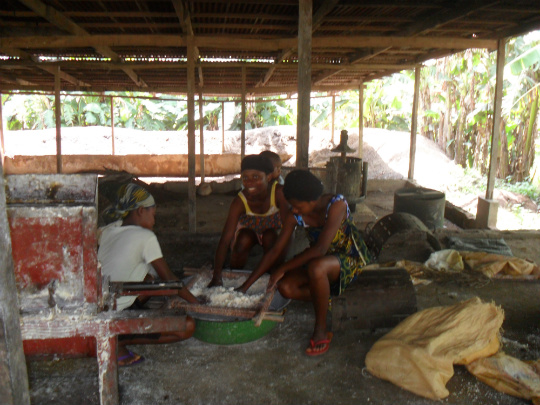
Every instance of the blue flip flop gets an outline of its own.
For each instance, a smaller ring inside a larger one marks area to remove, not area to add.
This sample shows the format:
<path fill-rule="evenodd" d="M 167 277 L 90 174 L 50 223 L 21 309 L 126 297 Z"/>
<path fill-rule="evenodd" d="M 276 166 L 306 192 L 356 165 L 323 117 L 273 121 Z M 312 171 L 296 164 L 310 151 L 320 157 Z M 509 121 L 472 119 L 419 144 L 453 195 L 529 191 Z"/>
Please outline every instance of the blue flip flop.
<path fill-rule="evenodd" d="M 128 350 L 128 354 L 120 357 L 117 359 L 119 367 L 128 367 L 136 365 L 142 363 L 145 359 L 144 357 L 132 352 Z M 119 363 L 123 361 L 126 363 L 122 364 Z"/>

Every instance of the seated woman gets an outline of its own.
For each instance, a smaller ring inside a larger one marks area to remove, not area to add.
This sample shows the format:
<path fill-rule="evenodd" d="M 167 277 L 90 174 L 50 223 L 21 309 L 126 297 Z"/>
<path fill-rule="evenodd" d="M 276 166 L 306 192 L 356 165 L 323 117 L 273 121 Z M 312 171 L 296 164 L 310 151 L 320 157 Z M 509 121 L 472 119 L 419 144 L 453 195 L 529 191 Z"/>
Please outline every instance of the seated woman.
<path fill-rule="evenodd" d="M 102 267 L 102 274 L 110 277 L 112 282 L 138 282 L 151 279 L 156 277 L 163 280 L 179 280 L 169 268 L 163 257 L 159 243 L 156 236 L 152 230 L 155 222 L 156 205 L 153 197 L 143 188 L 135 184 L 131 183 L 123 186 L 118 190 L 118 198 L 115 205 L 106 211 L 105 215 L 118 220 L 104 227 L 100 233 L 99 240 L 98 259 Z M 134 365 L 144 360 L 141 356 L 128 350 L 125 345 L 134 344 L 147 344 L 170 343 L 190 338 L 193 334 L 195 329 L 194 320 L 187 316 L 185 330 L 181 332 L 175 332 L 135 335 L 123 335 L 119 336 L 118 362 L 120 366 Z M 135 296 L 122 296 L 117 299 L 117 310 L 123 310 L 133 305 L 138 297 Z M 187 288 L 182 288 L 178 293 L 179 297 L 191 303 L 200 303 Z"/>
<path fill-rule="evenodd" d="M 275 168 L 269 159 L 260 155 L 248 155 L 241 161 L 241 177 L 244 188 L 233 200 L 230 206 L 228 215 L 215 253 L 213 278 L 208 286 L 222 286 L 222 270 L 230 247 L 231 252 L 230 259 L 230 269 L 241 269 L 245 266 L 249 253 L 254 246 L 258 244 L 262 246 L 264 252 L 268 251 L 275 243 L 282 225 L 282 219 L 288 209 L 288 204 L 283 195 L 283 187 L 271 179 Z M 286 253 L 285 249 L 283 255 L 276 259 L 276 264 Z"/>
<path fill-rule="evenodd" d="M 328 350 L 332 335 L 327 329 L 326 320 L 330 296 L 340 294 L 370 260 L 369 253 L 359 231 L 353 223 L 347 203 L 342 195 L 323 194 L 323 185 L 313 174 L 306 170 L 294 170 L 285 178 L 284 194 L 291 207 L 284 221 L 282 230 L 274 246 L 263 257 L 259 265 L 240 288 L 244 292 L 264 273 L 269 269 L 287 246 L 288 242 L 297 226 L 304 228 L 310 243 L 308 248 L 280 266 L 271 273 L 268 289 L 273 288 L 277 284 L 278 291 L 286 298 L 312 302 L 315 312 L 315 322 L 314 329 L 306 354 L 312 356 L 323 354 Z"/>

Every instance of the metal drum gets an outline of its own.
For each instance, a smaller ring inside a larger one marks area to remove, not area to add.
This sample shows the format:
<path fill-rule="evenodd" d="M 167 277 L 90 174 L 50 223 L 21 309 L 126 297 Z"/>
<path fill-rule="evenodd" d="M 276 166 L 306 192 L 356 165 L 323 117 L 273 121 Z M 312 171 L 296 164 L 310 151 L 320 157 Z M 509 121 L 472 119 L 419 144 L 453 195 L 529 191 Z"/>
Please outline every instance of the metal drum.
<path fill-rule="evenodd" d="M 344 195 L 353 212 L 357 202 L 362 201 L 365 197 L 367 185 L 367 162 L 363 163 L 362 159 L 353 157 L 331 157 L 326 166 L 326 183 L 327 189 L 331 192 Z"/>
<path fill-rule="evenodd" d="M 394 195 L 394 213 L 402 212 L 411 214 L 417 217 L 425 224 L 427 228 L 432 229 L 442 228 L 444 223 L 445 198 L 445 194 L 439 191 L 426 188 L 403 188 L 396 191 Z"/>

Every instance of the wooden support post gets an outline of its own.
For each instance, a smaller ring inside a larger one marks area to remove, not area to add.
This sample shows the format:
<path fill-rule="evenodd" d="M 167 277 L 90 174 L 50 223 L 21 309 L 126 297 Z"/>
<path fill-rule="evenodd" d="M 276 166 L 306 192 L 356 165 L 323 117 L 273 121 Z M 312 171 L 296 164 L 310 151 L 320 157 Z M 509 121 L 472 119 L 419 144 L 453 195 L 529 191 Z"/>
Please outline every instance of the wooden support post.
<path fill-rule="evenodd" d="M 245 66 L 242 66 L 242 89 L 241 104 L 242 102 L 241 109 L 241 159 L 245 158 L 245 139 L 246 133 L 245 135 L 246 117 L 246 70 Z"/>
<path fill-rule="evenodd" d="M 113 157 L 115 154 L 115 144 L 114 125 L 114 104 L 113 106 L 114 100 L 112 96 L 110 97 L 111 111 L 110 113 L 111 117 L 111 132 L 112 152 Z"/>
<path fill-rule="evenodd" d="M 496 82 L 494 100 L 494 109 L 490 156 L 487 184 L 485 198 L 479 197 L 478 201 L 476 219 L 476 227 L 484 229 L 487 228 L 496 228 L 498 211 L 498 202 L 493 199 L 495 180 L 499 163 L 499 144 L 501 140 L 501 111 L 503 88 L 503 77 L 505 58 L 505 48 L 506 40 L 502 39 L 498 41 L 496 72 Z"/>
<path fill-rule="evenodd" d="M 222 108 L 221 126 L 222 132 L 222 154 L 225 153 L 225 126 L 224 128 L 225 122 L 225 117 L 224 119 L 225 111 L 225 104 L 222 100 L 221 104 Z"/>
<path fill-rule="evenodd" d="M 364 89 L 364 85 L 363 80 L 359 85 L 358 89 L 359 95 L 359 119 L 358 148 L 358 157 L 363 160 L 363 128 L 364 130 L 363 123 L 363 109 Z"/>
<path fill-rule="evenodd" d="M 335 94 L 336 93 L 332 92 L 332 107 L 331 126 L 331 140 L 333 144 L 336 144 L 335 133 Z"/>
<path fill-rule="evenodd" d="M 62 173 L 62 162 L 61 139 L 61 111 L 60 88 L 60 68 L 58 65 L 55 75 L 55 113 L 56 135 L 57 157 L 57 173 Z"/>
<path fill-rule="evenodd" d="M 505 57 L 505 48 L 506 40 L 501 38 L 498 42 L 496 73 L 496 83 L 494 101 L 494 111 L 491 144 L 490 157 L 487 186 L 485 198 L 489 200 L 493 199 L 494 185 L 498 167 L 499 149 L 499 145 L 501 137 L 500 131 L 501 121 L 501 109 L 503 90 L 503 77 Z"/>
<path fill-rule="evenodd" d="M 28 377 L 22 342 L 22 336 L 20 326 L 19 307 L 14 273 L 10 229 L 7 217 L 4 170 L 1 164 L 0 169 L 0 325 L 0 355 L 0 403 L 10 405 L 30 405 Z"/>
<path fill-rule="evenodd" d="M 298 39 L 298 102 L 297 137 L 296 168 L 308 168 L 309 162 L 309 144 L 310 122 L 310 104 L 311 82 L 311 59 L 312 37 L 312 14 L 313 4 L 312 0 L 299 0 L 299 16 Z"/>
<path fill-rule="evenodd" d="M 413 102 L 411 124 L 410 152 L 409 160 L 409 164 L 408 179 L 412 181 L 414 178 L 414 171 L 416 148 L 417 124 L 418 110 L 419 90 L 421 77 L 420 76 L 421 70 L 421 66 L 417 66 L 415 69 L 415 76 L 414 89 Z"/>
<path fill-rule="evenodd" d="M 204 136 L 203 132 L 204 122 L 203 99 L 202 90 L 199 94 L 199 115 L 200 137 L 200 173 L 201 185 L 205 181 L 204 158 Z"/>
<path fill-rule="evenodd" d="M 118 375 L 117 354 L 118 338 L 116 335 L 112 336 L 102 335 L 104 336 L 96 336 L 97 356 L 98 365 L 99 385 L 100 405 L 118 405 L 119 401 L 118 384 Z"/>
<path fill-rule="evenodd" d="M 5 150 L 4 134 L 3 127 L 3 123 L 2 102 L 2 93 L 0 93 L 0 159 L 3 167 L 4 162 Z"/>
<path fill-rule="evenodd" d="M 188 201 L 189 199 L 188 214 L 189 232 L 194 233 L 196 232 L 196 192 L 195 177 L 196 173 L 195 140 L 195 124 L 194 120 L 195 108 L 195 103 L 194 99 L 195 91 L 195 59 L 196 57 L 194 41 L 192 36 L 187 38 L 188 59 L 187 64 L 188 116 Z"/>

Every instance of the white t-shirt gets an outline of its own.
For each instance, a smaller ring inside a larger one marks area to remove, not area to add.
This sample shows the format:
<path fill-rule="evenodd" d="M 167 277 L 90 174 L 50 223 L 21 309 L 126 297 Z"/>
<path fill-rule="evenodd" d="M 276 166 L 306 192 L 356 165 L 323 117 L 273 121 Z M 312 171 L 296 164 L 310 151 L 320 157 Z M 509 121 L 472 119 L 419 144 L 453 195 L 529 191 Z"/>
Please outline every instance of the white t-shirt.
<path fill-rule="evenodd" d="M 98 260 L 102 267 L 102 274 L 109 276 L 111 281 L 128 282 L 142 282 L 148 273 L 157 278 L 157 274 L 150 263 L 155 260 L 163 257 L 159 243 L 156 236 L 152 231 L 136 225 L 121 226 L 122 222 L 121 220 L 108 225 L 102 229 L 99 239 Z M 122 296 L 117 299 L 117 310 L 122 310 L 130 306 L 135 300 L 137 296 Z"/>

